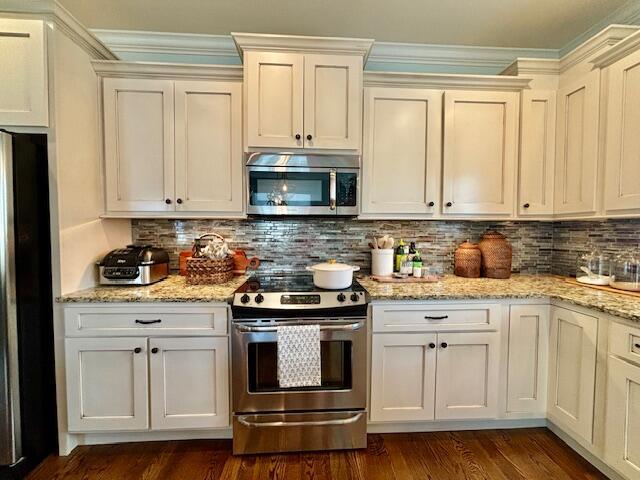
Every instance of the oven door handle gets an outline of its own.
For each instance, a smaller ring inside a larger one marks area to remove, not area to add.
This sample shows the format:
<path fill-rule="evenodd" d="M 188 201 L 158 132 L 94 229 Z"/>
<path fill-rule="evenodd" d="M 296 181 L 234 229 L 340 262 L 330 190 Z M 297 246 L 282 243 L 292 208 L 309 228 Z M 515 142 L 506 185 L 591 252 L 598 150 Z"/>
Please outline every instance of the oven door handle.
<path fill-rule="evenodd" d="M 320 325 L 320 331 L 354 331 L 363 328 L 365 324 L 364 320 L 359 322 L 337 325 Z M 277 332 L 277 326 L 251 326 L 240 324 L 234 324 L 235 327 L 239 332 L 248 333 Z"/>
<path fill-rule="evenodd" d="M 248 418 L 244 416 L 240 416 L 236 419 L 239 423 L 247 427 L 287 427 L 310 426 L 327 426 L 348 425 L 357 422 L 362 417 L 364 413 L 360 412 L 352 416 L 347 418 L 335 420 L 313 421 L 300 421 L 288 422 L 284 421 L 266 422 L 253 422 L 246 419 Z"/>

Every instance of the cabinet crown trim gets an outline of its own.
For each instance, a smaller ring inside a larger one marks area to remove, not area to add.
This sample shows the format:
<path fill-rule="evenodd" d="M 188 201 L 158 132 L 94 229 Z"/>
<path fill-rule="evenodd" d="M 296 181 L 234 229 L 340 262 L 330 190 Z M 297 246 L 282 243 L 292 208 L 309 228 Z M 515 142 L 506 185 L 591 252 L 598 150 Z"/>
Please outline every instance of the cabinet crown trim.
<path fill-rule="evenodd" d="M 572 67 L 596 55 L 603 49 L 617 44 L 634 33 L 640 31 L 640 27 L 627 25 L 616 25 L 614 24 L 607 27 L 575 48 L 560 59 L 560 72 L 562 73 L 568 70 Z"/>
<path fill-rule="evenodd" d="M 630 54 L 640 49 L 640 30 L 639 30 L 622 40 L 602 54 L 597 56 L 591 61 L 596 67 L 601 68 L 607 67 Z"/>
<path fill-rule="evenodd" d="M 94 70 L 100 77 L 121 78 L 132 78 L 193 79 L 243 81 L 243 66 L 192 64 L 164 63 L 140 62 L 129 62 L 105 60 L 97 60 L 92 62 Z"/>
<path fill-rule="evenodd" d="M 56 0 L 52 1 L 36 0 L 27 3 L 22 0 L 5 0 L 2 9 L 2 13 L 8 13 L 32 16 L 47 20 L 90 55 L 95 58 L 101 59 L 116 60 L 118 57 L 84 26 L 67 10 Z"/>
<path fill-rule="evenodd" d="M 242 59 L 245 51 L 280 51 L 304 53 L 316 53 L 346 55 L 358 55 L 364 57 L 365 62 L 374 43 L 373 39 L 304 36 L 269 34 L 237 33 L 232 31 L 231 35 Z"/>
<path fill-rule="evenodd" d="M 450 89 L 460 88 L 471 89 L 502 90 L 512 90 L 519 91 L 527 87 L 532 79 L 524 77 L 517 77 L 502 75 L 477 75 L 410 73 L 389 72 L 364 72 L 364 87 L 375 86 L 390 87 L 406 87 Z"/>
<path fill-rule="evenodd" d="M 536 58 L 523 58 L 518 58 L 501 72 L 500 74 L 509 76 L 528 75 L 559 75 L 560 71 L 560 59 Z"/>

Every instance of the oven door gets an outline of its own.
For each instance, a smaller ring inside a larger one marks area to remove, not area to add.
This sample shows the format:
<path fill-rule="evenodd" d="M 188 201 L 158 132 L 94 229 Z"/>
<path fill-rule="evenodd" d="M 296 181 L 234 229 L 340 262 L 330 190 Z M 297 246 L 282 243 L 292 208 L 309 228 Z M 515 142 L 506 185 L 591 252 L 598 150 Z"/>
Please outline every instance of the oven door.
<path fill-rule="evenodd" d="M 247 166 L 247 213 L 252 214 L 277 215 L 358 215 L 357 201 L 358 195 L 358 169 L 290 167 L 277 167 Z"/>
<path fill-rule="evenodd" d="M 288 325 L 301 323 L 291 319 L 267 322 L 233 323 L 232 342 L 233 408 L 235 413 L 330 410 L 339 409 L 364 409 L 366 405 L 366 318 L 344 320 L 324 320 L 304 319 L 305 324 L 320 323 L 321 353 L 321 387 L 280 388 L 277 376 L 277 325 Z"/>

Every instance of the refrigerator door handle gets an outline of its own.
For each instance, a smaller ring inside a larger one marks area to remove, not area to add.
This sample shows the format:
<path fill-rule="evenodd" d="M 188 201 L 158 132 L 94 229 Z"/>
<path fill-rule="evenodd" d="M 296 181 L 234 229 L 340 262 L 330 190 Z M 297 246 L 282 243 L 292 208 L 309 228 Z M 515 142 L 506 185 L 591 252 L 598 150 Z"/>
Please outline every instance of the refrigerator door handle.
<path fill-rule="evenodd" d="M 2 411 L 0 415 L 0 465 L 10 465 L 16 463 L 21 457 L 20 404 L 20 393 L 18 362 L 18 341 L 16 295 L 14 210 L 12 136 L 6 133 L 0 132 L 0 407 Z"/>

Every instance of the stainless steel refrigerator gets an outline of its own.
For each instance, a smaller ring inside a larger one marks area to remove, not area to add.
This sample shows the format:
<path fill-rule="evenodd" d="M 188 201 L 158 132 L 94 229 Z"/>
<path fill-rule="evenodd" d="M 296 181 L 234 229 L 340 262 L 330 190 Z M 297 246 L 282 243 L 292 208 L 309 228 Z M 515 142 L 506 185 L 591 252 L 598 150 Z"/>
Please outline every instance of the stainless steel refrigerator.
<path fill-rule="evenodd" d="M 52 308 L 51 256 L 47 147 L 47 135 L 9 133 L 0 129 L 0 478 L 21 478 L 47 455 L 56 449 L 56 424 Z"/>

